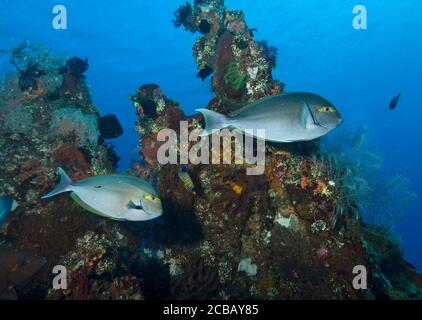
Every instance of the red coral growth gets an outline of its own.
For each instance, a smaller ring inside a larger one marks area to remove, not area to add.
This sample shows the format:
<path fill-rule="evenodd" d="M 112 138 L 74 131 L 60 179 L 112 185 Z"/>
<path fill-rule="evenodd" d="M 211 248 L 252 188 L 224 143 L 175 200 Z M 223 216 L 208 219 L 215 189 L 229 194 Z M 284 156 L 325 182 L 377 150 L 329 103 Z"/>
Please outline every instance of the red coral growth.
<path fill-rule="evenodd" d="M 65 95 L 75 96 L 78 91 L 78 81 L 75 76 L 70 72 L 72 71 L 67 71 L 63 73 L 63 79 L 62 84 L 60 88 L 60 92 Z"/>
<path fill-rule="evenodd" d="M 231 85 L 226 84 L 224 78 L 226 74 L 228 67 L 234 60 L 233 52 L 231 47 L 234 40 L 234 36 L 230 32 L 226 31 L 220 38 L 217 46 L 216 55 L 216 68 L 215 76 L 213 79 L 213 86 L 214 90 L 218 96 L 224 97 L 225 96 L 239 102 L 244 92 L 243 88 L 238 90 L 234 89 Z"/>
<path fill-rule="evenodd" d="M 169 128 L 176 131 L 177 132 L 179 132 L 180 128 L 180 121 L 184 120 L 186 118 L 185 117 L 183 113 L 179 107 L 174 105 L 168 105 L 166 111 L 166 117 L 168 125 L 168 129 Z"/>
<path fill-rule="evenodd" d="M 143 156 L 143 158 L 148 164 L 153 165 L 158 163 L 157 158 L 157 153 L 159 146 L 156 136 L 152 136 L 146 136 L 142 137 L 141 150 L 141 152 Z"/>
<path fill-rule="evenodd" d="M 81 179 L 86 177 L 90 175 L 91 171 L 90 165 L 87 161 L 85 156 L 83 152 L 73 145 L 68 143 L 61 143 L 58 148 L 53 151 L 52 156 L 54 160 L 54 165 L 58 167 L 64 167 L 70 171 L 75 179 Z"/>
<path fill-rule="evenodd" d="M 43 188 L 47 186 L 48 182 L 45 175 L 46 168 L 39 163 L 36 159 L 31 159 L 23 162 L 19 169 L 19 173 L 16 178 L 16 179 L 21 185 L 25 183 L 30 182 L 36 185 L 40 188 Z"/>

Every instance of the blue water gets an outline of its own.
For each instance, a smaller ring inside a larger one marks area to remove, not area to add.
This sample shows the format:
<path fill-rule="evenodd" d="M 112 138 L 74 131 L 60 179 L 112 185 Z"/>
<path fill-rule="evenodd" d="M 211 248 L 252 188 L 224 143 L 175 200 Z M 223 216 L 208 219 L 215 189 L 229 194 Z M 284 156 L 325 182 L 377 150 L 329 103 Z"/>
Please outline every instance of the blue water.
<path fill-rule="evenodd" d="M 286 83 L 288 91 L 312 91 L 328 98 L 340 109 L 348 127 L 367 126 L 370 142 L 378 147 L 384 155 L 384 170 L 386 175 L 401 174 L 411 179 L 413 190 L 422 196 L 420 161 L 422 154 L 422 109 L 420 95 L 422 68 L 422 27 L 422 3 L 418 0 L 385 1 L 373 0 L 358 1 L 346 0 L 285 0 L 281 1 L 255 0 L 226 0 L 226 6 L 244 11 L 249 26 L 258 29 L 255 34 L 258 39 L 265 39 L 279 49 L 278 65 L 273 76 Z M 138 159 L 137 145 L 138 137 L 134 130 L 135 116 L 133 106 L 127 99 L 142 83 L 158 83 L 166 95 L 181 103 L 187 113 L 192 113 L 195 108 L 205 106 L 211 97 L 209 80 L 202 82 L 195 77 L 197 72 L 192 56 L 192 46 L 197 35 L 172 27 L 173 12 L 186 1 L 94 0 L 88 1 L 64 0 L 59 2 L 68 8 L 68 31 L 52 29 L 52 8 L 58 1 L 0 0 L 0 48 L 9 48 L 18 44 L 23 40 L 38 41 L 55 51 L 71 56 L 89 57 L 90 67 L 86 75 L 91 86 L 94 104 L 104 113 L 115 113 L 121 121 L 126 133 L 113 141 L 122 159 L 119 169 L 126 170 L 132 160 Z M 418 197 L 399 222 L 397 226 L 407 258 L 422 271 L 422 251 L 421 247 L 422 217 L 420 210 L 422 198 Z M 356 30 L 352 28 L 353 7 L 358 4 L 366 5 L 368 12 L 368 30 Z M 388 110 L 389 100 L 399 92 L 403 93 L 398 107 L 393 113 Z M 13 69 L 5 55 L 0 55 L 0 74 Z"/>

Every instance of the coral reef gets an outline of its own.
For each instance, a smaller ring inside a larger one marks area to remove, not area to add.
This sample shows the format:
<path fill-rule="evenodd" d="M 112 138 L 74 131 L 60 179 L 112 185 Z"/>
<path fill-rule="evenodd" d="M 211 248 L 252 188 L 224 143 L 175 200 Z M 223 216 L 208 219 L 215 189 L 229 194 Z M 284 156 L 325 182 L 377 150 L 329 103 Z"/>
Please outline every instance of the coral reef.
<path fill-rule="evenodd" d="M 133 163 L 131 174 L 149 180 L 159 191 L 164 211 L 162 218 L 146 223 L 134 224 L 112 221 L 88 214 L 64 194 L 48 201 L 39 199 L 57 183 L 56 166 L 62 166 L 74 180 L 112 172 L 118 160 L 114 150 L 103 141 L 114 135 L 98 127 L 99 115 L 92 103 L 84 74 L 88 67 L 87 59 L 71 58 L 66 62 L 37 46 L 26 43 L 11 51 L 11 60 L 19 66 L 36 65 L 45 75 L 28 77 L 38 85 L 25 93 L 20 88 L 20 72 L 8 75 L 0 82 L 0 160 L 4 164 L 0 169 L 0 195 L 15 199 L 20 206 L 10 214 L 0 232 L 0 242 L 31 255 L 45 257 L 46 263 L 43 269 L 34 273 L 34 281 L 17 294 L 18 298 L 83 299 L 387 299 L 420 299 L 422 295 L 422 277 L 405 259 L 389 229 L 369 224 L 362 215 L 371 209 L 373 189 L 368 175 L 379 163 L 379 158 L 364 147 L 361 133 L 342 145 L 350 144 L 350 150 L 329 148 L 318 142 L 299 143 L 287 145 L 266 143 L 265 174 L 253 176 L 245 174 L 249 164 L 242 163 L 199 165 L 159 164 L 156 153 L 163 142 L 156 139 L 160 130 L 168 128 L 180 132 L 180 121 L 187 121 L 189 131 L 203 127 L 202 115 L 186 116 L 177 102 L 169 99 L 156 84 L 144 84 L 129 98 L 133 103 L 137 117 L 136 128 L 140 135 L 140 162 Z M 193 50 L 199 78 L 204 79 L 211 74 L 214 96 L 207 107 L 228 114 L 261 97 L 283 92 L 283 84 L 271 76 L 276 63 L 276 50 L 265 42 L 255 40 L 254 31 L 247 26 L 242 12 L 226 9 L 223 0 L 197 0 L 192 4 L 188 2 L 176 11 L 174 25 L 201 35 L 196 41 Z M 68 290 L 52 290 L 51 270 L 58 263 L 66 266 L 68 273 Z M 353 268 L 357 265 L 365 265 L 369 275 L 367 291 L 353 288 Z M 177 145 L 173 151 L 180 157 L 183 150 L 195 147 L 199 141 L 191 141 L 186 145 Z M 188 189 L 180 174 L 182 169 L 189 173 Z M 399 203 L 407 203 L 410 197 L 405 189 Z M 401 180 L 394 180 L 393 184 L 407 185 Z M 221 151 L 209 148 L 209 155 Z"/>
<path fill-rule="evenodd" d="M 179 8 L 175 13 L 174 25 L 193 32 L 200 32 L 203 36 L 197 39 L 193 49 L 198 71 L 198 78 L 204 79 L 213 73 L 212 88 L 216 94 L 216 98 L 212 103 L 211 108 L 224 112 L 235 110 L 243 104 L 271 94 L 283 92 L 283 85 L 272 78 L 271 71 L 276 65 L 277 50 L 264 41 L 259 42 L 255 40 L 253 30 L 248 28 L 242 12 L 229 10 L 224 5 L 224 1 L 195 1 L 194 6 L 188 2 Z"/>
<path fill-rule="evenodd" d="M 155 183 L 162 199 L 165 215 L 153 225 L 139 227 L 146 240 L 141 252 L 164 272 L 150 274 L 142 287 L 147 299 L 173 298 L 184 299 L 331 299 L 420 298 L 420 276 L 404 259 L 399 249 L 392 251 L 386 247 L 398 248 L 390 234 L 378 238 L 367 231 L 377 227 L 366 224 L 362 218 L 372 200 L 368 195 L 368 177 L 365 172 L 379 165 L 379 158 L 363 147 L 362 136 L 352 136 L 349 149 L 331 149 L 315 142 L 284 145 L 267 143 L 264 175 L 248 176 L 245 171 L 247 164 L 185 165 L 194 186 L 195 193 L 188 192 L 179 176 L 181 165 L 158 163 L 156 156 L 160 143 L 156 135 L 161 129 L 170 128 L 178 132 L 180 121 L 187 121 L 190 130 L 201 127 L 203 120 L 200 115 L 186 116 L 177 103 L 166 97 L 157 85 L 149 84 L 140 87 L 135 95 L 130 97 L 138 115 L 137 129 L 141 136 L 140 153 L 144 162 L 133 164 L 132 173 Z M 202 35 L 196 42 L 193 49 L 199 77 L 203 79 L 212 74 L 212 88 L 215 95 L 208 105 L 210 109 L 228 113 L 262 97 L 283 92 L 283 84 L 273 79 L 271 73 L 276 64 L 277 50 L 264 41 L 257 42 L 242 13 L 225 8 L 223 1 L 208 0 L 185 4 L 176 11 L 174 25 Z M 364 264 L 371 275 L 367 291 L 353 289 L 353 267 Z M 197 142 L 191 141 L 188 146 L 180 145 L 174 150 L 180 158 L 182 148 L 192 148 Z M 360 160 L 355 162 L 347 159 L 357 156 Z M 211 148 L 208 153 L 219 152 Z"/>
<path fill-rule="evenodd" d="M 124 235 L 120 234 L 116 228 L 114 228 L 107 233 L 100 234 L 92 232 L 87 233 L 77 241 L 75 249 L 69 252 L 61 263 L 68 271 L 68 288 L 65 290 L 58 290 L 50 289 L 49 294 L 49 299 L 60 299 L 83 300 L 87 299 L 96 300 L 102 299 L 107 300 L 114 299 L 125 300 L 129 299 L 134 300 L 139 300 L 143 299 L 138 278 L 130 272 L 136 256 L 136 248 L 130 247 Z"/>
<path fill-rule="evenodd" d="M 175 299 L 203 300 L 212 298 L 218 287 L 219 282 L 218 277 L 218 271 L 217 269 L 206 265 L 202 259 L 193 259 L 185 268 L 184 273 L 180 276 L 173 278 L 171 297 Z"/>
<path fill-rule="evenodd" d="M 6 196 L 17 201 L 18 207 L 7 218 L 0 230 L 0 242 L 19 252 L 24 251 L 27 256 L 37 255 L 45 258 L 45 267 L 39 272 L 35 273 L 31 284 L 17 290 L 17 298 L 44 298 L 51 287 L 50 277 L 54 266 L 75 247 L 77 238 L 89 232 L 111 232 L 112 223 L 87 213 L 79 207 L 66 195 L 47 201 L 39 199 L 57 183 L 57 167 L 61 166 L 67 170 L 74 180 L 96 175 L 113 172 L 116 160 L 115 152 L 99 138 L 100 133 L 97 127 L 98 112 L 93 105 L 85 81 L 81 78 L 75 87 L 75 91 L 68 95 L 59 95 L 52 99 L 53 95 L 61 89 L 63 77 L 59 70 L 65 59 L 55 55 L 39 45 L 24 43 L 11 51 L 11 61 L 21 67 L 35 65 L 46 73 L 36 78 L 37 88 L 31 85 L 32 90 L 21 91 L 22 76 L 19 71 L 7 74 L 0 82 L 0 159 L 3 164 L 0 170 L 0 197 Z M 129 297 L 135 297 L 134 293 L 127 291 L 127 283 L 135 289 L 134 279 L 123 276 L 113 287 L 113 297 L 124 296 L 126 291 Z M 126 231 L 119 230 L 122 235 Z M 131 238 L 130 234 L 124 238 Z"/>

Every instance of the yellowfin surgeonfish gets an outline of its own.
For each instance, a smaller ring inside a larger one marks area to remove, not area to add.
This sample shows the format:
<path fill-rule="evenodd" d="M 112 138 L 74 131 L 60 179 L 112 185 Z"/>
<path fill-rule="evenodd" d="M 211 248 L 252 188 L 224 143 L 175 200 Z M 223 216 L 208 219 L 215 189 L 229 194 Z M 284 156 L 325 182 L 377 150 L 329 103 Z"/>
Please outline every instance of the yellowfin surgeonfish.
<path fill-rule="evenodd" d="M 195 188 L 194 184 L 185 166 L 183 166 L 178 173 L 179 178 L 180 178 L 183 183 L 186 190 L 195 194 L 194 188 Z"/>
<path fill-rule="evenodd" d="M 315 94 L 303 92 L 289 93 L 280 94 L 264 98 L 257 101 L 242 108 L 237 112 L 227 116 L 207 109 L 196 109 L 203 114 L 205 121 L 205 128 L 201 135 L 204 136 L 213 133 L 214 130 L 220 130 L 224 128 L 232 128 L 247 134 L 251 134 L 260 139 L 269 141 L 286 143 L 312 140 L 323 136 L 338 127 L 343 121 L 338 111 L 333 104 L 324 98 Z M 249 130 L 253 131 L 248 133 Z"/>
<path fill-rule="evenodd" d="M 126 221 L 147 221 L 159 217 L 163 213 L 161 201 L 157 193 L 151 185 L 145 180 L 135 177 L 123 175 L 112 175 L 98 176 L 73 182 L 63 169 L 59 167 L 60 180 L 59 184 L 49 193 L 41 198 L 43 199 L 65 192 L 71 192 L 71 197 L 83 208 L 91 212 L 110 219 Z"/>

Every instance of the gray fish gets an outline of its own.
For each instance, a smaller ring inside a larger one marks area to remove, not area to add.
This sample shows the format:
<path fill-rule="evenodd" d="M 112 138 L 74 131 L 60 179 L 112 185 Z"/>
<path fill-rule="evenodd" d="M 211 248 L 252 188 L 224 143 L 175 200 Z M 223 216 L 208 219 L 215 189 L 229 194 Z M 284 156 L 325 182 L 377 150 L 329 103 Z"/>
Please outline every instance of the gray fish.
<path fill-rule="evenodd" d="M 393 110 L 397 107 L 401 94 L 400 92 L 397 96 L 392 99 L 389 105 L 389 109 L 392 110 Z"/>
<path fill-rule="evenodd" d="M 144 221 L 154 219 L 161 215 L 163 211 L 160 198 L 155 190 L 149 183 L 142 179 L 135 177 L 123 175 L 109 175 L 92 177 L 75 182 L 66 174 L 62 168 L 59 168 L 60 180 L 59 184 L 49 193 L 41 198 L 43 199 L 65 192 L 71 192 L 71 197 L 83 208 L 91 212 L 113 220 L 130 221 Z"/>
<path fill-rule="evenodd" d="M 0 197 L 0 226 L 4 223 L 10 213 L 11 212 L 16 209 L 17 205 L 18 206 L 17 202 L 13 199 L 9 197 Z"/>
<path fill-rule="evenodd" d="M 0 246 L 0 259 L 1 263 L 0 272 L 0 300 L 16 300 L 18 297 L 16 291 L 24 288 L 42 268 L 46 262 L 46 258 L 38 257 L 24 251 L 20 251 L 4 246 Z"/>
<path fill-rule="evenodd" d="M 298 92 L 300 93 L 291 93 L 281 94 L 264 98 L 244 107 L 234 114 L 227 116 L 218 113 L 207 109 L 199 109 L 195 110 L 202 113 L 205 119 L 206 126 L 202 135 L 212 134 L 212 130 L 218 130 L 229 127 L 235 129 L 245 132 L 245 130 L 253 130 L 253 135 L 258 138 L 270 141 L 287 143 L 292 142 L 313 140 L 328 133 L 340 125 L 343 121 L 337 109 L 327 100 L 315 94 Z M 256 132 L 259 129 L 265 129 L 265 137 Z"/>

